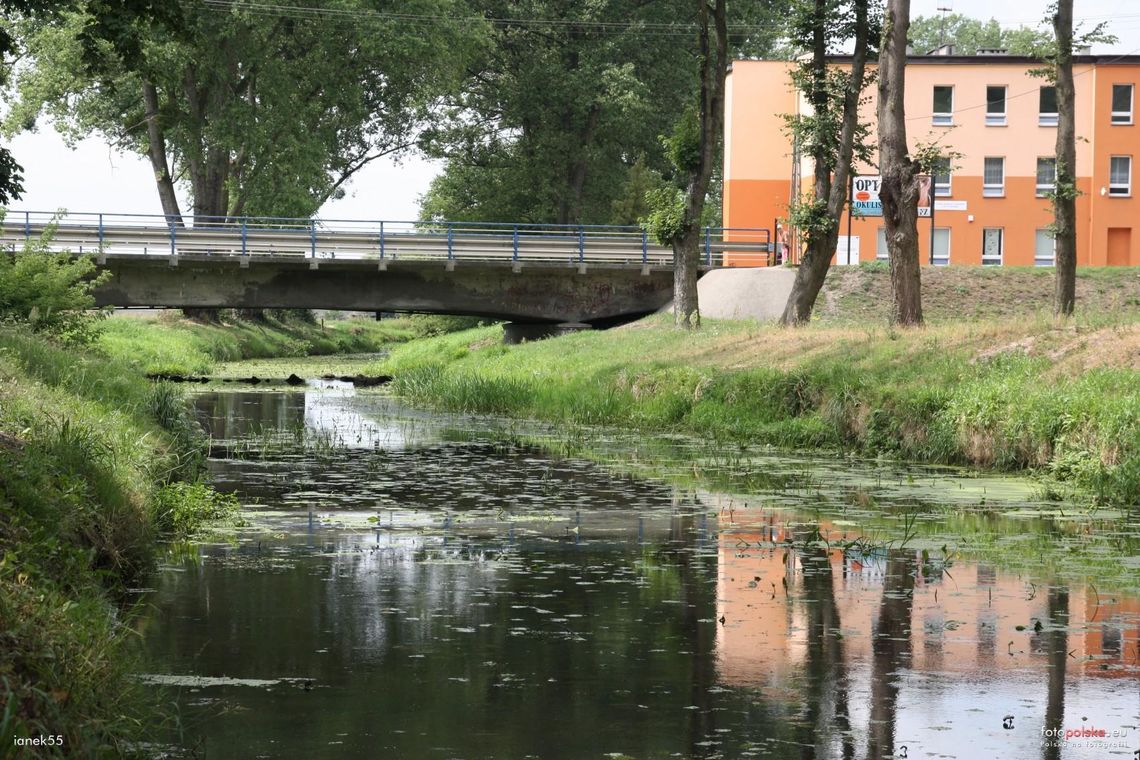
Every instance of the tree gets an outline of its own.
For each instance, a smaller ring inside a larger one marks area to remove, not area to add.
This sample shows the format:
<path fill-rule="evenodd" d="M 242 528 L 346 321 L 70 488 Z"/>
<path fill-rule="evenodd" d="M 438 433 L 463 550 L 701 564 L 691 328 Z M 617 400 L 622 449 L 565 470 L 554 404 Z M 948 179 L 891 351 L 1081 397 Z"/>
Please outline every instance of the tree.
<path fill-rule="evenodd" d="M 1075 90 L 1072 63 L 1074 50 L 1098 43 L 1113 43 L 1117 38 L 1105 33 L 1103 23 L 1076 37 L 1073 22 L 1073 0 L 1058 0 L 1050 6 L 1046 17 L 1053 27 L 1053 39 L 1040 34 L 1033 51 L 1033 56 L 1045 62 L 1046 66 L 1032 71 L 1033 75 L 1045 78 L 1057 88 L 1058 127 L 1055 151 L 1056 163 L 1055 189 L 1050 193 L 1054 214 L 1053 232 L 1055 239 L 1055 280 L 1053 310 L 1054 316 L 1070 316 L 1075 306 L 1077 218 L 1076 213 L 1076 200 L 1081 193 L 1077 185 L 1075 109 Z"/>
<path fill-rule="evenodd" d="M 1073 313 L 1075 302 L 1076 258 L 1076 198 L 1078 194 L 1076 182 L 1075 93 L 1072 64 L 1073 48 L 1073 0 L 1058 0 L 1053 18 L 1053 25 L 1056 37 L 1056 54 L 1054 62 L 1054 74 L 1058 107 L 1058 127 L 1056 143 L 1056 185 L 1053 196 L 1055 235 L 1055 282 L 1053 312 L 1055 316 L 1068 316 Z"/>
<path fill-rule="evenodd" d="M 918 246 L 917 215 L 919 164 L 908 155 L 904 99 L 910 0 L 888 0 L 884 18 L 879 66 L 878 128 L 881 183 L 880 192 L 894 301 L 890 322 L 903 326 L 920 325 L 923 321 L 921 302 L 921 279 Z"/>
<path fill-rule="evenodd" d="M 694 16 L 692 0 L 609 0 L 603 3 L 574 3 L 567 0 L 475 0 L 475 7 L 493 20 L 494 32 L 459 93 L 449 101 L 445 117 L 428 131 L 422 144 L 429 153 L 448 162 L 421 203 L 421 218 L 573 224 L 631 222 L 629 199 L 655 188 L 674 173 L 661 141 L 698 93 L 698 68 L 692 65 L 697 37 L 686 22 Z M 739 54 L 762 54 L 771 49 L 780 29 L 775 22 L 781 0 L 734 4 L 728 19 L 729 43 Z"/>
<path fill-rule="evenodd" d="M 496 21 L 489 45 L 483 48 L 461 90 L 449 100 L 444 120 L 427 131 L 421 144 L 429 154 L 447 160 L 446 168 L 424 199 L 420 216 L 483 221 L 521 221 L 564 224 L 608 222 L 613 202 L 622 192 L 633 164 L 641 156 L 650 168 L 665 169 L 664 156 L 657 136 L 666 131 L 696 86 L 695 72 L 686 63 L 686 55 L 661 56 L 657 43 L 675 43 L 678 37 L 651 30 L 681 15 L 686 0 L 622 0 L 586 5 L 560 0 L 476 0 L 477 9 Z"/>
<path fill-rule="evenodd" d="M 371 11 L 364 2 L 347 2 L 334 14 L 287 6 L 205 5 L 189 0 L 165 4 L 178 8 L 177 20 L 130 14 L 102 32 L 125 43 L 84 45 L 97 19 L 91 8 L 107 4 L 93 1 L 49 20 L 24 19 L 18 27 L 20 40 L 35 65 L 17 74 L 13 88 L 18 97 L 4 122 L 7 133 L 33 127 L 38 117 L 46 114 L 70 140 L 98 131 L 116 148 L 145 155 L 152 164 L 163 211 L 173 225 L 184 223 L 175 188 L 188 188 L 195 218 L 219 222 L 245 215 L 310 216 L 365 164 L 414 144 L 418 127 L 442 92 L 453 87 L 481 28 L 468 24 L 461 32 L 456 0 L 423 0 L 400 11 L 434 20 L 430 26 Z"/>
<path fill-rule="evenodd" d="M 945 15 L 919 16 L 912 20 L 908 37 L 918 55 L 925 55 L 945 44 L 953 45 L 956 55 L 976 55 L 981 48 L 1004 49 L 1015 55 L 1032 55 L 1041 36 L 1037 30 L 1027 27 L 1004 29 L 994 18 L 984 21 L 960 14 L 953 13 Z"/>
<path fill-rule="evenodd" d="M 724 114 L 724 91 L 727 68 L 727 33 L 725 0 L 715 0 L 711 10 L 707 0 L 698 0 L 699 69 L 700 77 L 699 103 L 695 119 L 683 119 L 682 124 L 687 126 L 688 138 L 674 145 L 674 163 L 681 169 L 685 184 L 679 223 L 669 242 L 673 250 L 674 288 L 674 325 L 684 329 L 692 329 L 700 326 L 697 286 L 700 257 L 700 229 L 710 182 L 723 130 Z M 687 155 L 680 157 L 682 148 Z"/>
<path fill-rule="evenodd" d="M 814 305 L 834 256 L 839 234 L 839 218 L 848 201 L 848 185 L 854 156 L 869 157 L 865 139 L 869 129 L 859 121 L 867 58 L 872 49 L 873 19 L 869 16 L 868 0 L 799 0 L 792 8 L 791 36 L 812 54 L 793 71 L 792 80 L 811 104 L 812 114 L 786 117 L 790 128 L 814 164 L 812 190 L 810 197 L 794 200 L 789 209 L 789 223 L 799 230 L 807 244 L 781 319 L 783 325 L 801 325 L 809 322 Z M 855 41 L 850 72 L 828 66 L 828 58 L 831 44 L 840 44 L 851 39 Z"/>

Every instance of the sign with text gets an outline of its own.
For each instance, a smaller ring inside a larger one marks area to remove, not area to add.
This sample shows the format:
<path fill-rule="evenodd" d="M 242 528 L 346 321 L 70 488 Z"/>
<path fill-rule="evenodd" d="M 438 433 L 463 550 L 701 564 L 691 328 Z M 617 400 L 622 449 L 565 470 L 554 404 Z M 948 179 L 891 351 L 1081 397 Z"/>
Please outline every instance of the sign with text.
<path fill-rule="evenodd" d="M 854 191 L 851 204 L 857 216 L 870 217 L 881 217 L 883 212 L 879 195 L 881 180 L 881 176 L 856 176 L 854 180 Z"/>
<path fill-rule="evenodd" d="M 880 196 L 881 176 L 869 176 L 857 176 L 854 181 L 854 192 L 851 203 L 857 217 L 882 217 L 882 206 Z M 919 175 L 917 179 L 919 186 L 917 214 L 919 218 L 930 218 L 932 214 L 932 177 L 928 175 Z M 947 201 L 940 200 L 934 201 L 933 211 L 967 211 L 966 201 Z"/>

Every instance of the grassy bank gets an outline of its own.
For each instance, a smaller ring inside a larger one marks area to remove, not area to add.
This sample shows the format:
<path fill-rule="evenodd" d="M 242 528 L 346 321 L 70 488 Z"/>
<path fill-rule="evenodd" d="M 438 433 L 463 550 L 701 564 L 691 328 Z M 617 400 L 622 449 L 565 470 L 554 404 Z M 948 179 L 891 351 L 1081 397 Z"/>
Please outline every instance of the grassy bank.
<path fill-rule="evenodd" d="M 1000 267 L 953 266 L 924 268 L 922 275 L 923 307 L 927 320 L 935 323 L 949 321 L 1039 318 L 1049 316 L 1054 288 L 1054 269 L 1046 267 Z M 884 261 L 854 267 L 832 267 L 817 304 L 816 315 L 822 322 L 864 324 L 883 323 L 888 319 L 891 300 L 889 269 Z M 1140 268 L 1099 267 L 1078 269 L 1077 303 L 1084 314 L 1108 315 L 1140 309 Z"/>
<path fill-rule="evenodd" d="M 330 319 L 313 322 L 300 319 L 268 316 L 262 320 L 247 320 L 230 316 L 217 323 L 205 323 L 184 318 L 179 312 L 170 312 L 158 317 L 114 316 L 104 322 L 97 346 L 106 354 L 127 363 L 143 373 L 171 375 L 211 375 L 220 363 L 242 360 L 376 352 L 390 345 L 441 333 L 469 323 L 457 318 L 439 317 L 414 317 L 377 321 L 366 319 Z"/>
<path fill-rule="evenodd" d="M 198 432 L 181 397 L 171 386 L 149 383 L 124 363 L 56 346 L 24 332 L 0 329 L 0 695 L 0 756 L 21 752 L 13 737 L 61 737 L 62 744 L 22 752 L 36 755 L 120 756 L 128 753 L 130 740 L 145 737 L 146 698 L 130 679 L 133 637 L 113 599 L 150 565 L 155 534 L 188 526 L 187 513 L 212 500 L 211 492 L 174 494 L 161 484 L 195 474 L 203 452 Z"/>
<path fill-rule="evenodd" d="M 1064 327 L 1022 314 L 1018 319 L 943 322 L 918 331 L 895 331 L 882 327 L 818 326 L 792 331 L 749 323 L 710 323 L 695 335 L 677 332 L 660 316 L 608 332 L 585 333 L 519 346 L 503 346 L 498 328 L 483 328 L 401 346 L 373 369 L 395 375 L 394 391 L 408 398 L 453 411 L 527 416 L 583 424 L 601 424 L 690 433 L 724 443 L 764 443 L 794 449 L 842 449 L 923 462 L 962 464 L 1005 470 L 1035 470 L 1053 483 L 1078 485 L 1104 502 L 1140 504 L 1140 326 L 1136 319 L 1095 313 Z"/>

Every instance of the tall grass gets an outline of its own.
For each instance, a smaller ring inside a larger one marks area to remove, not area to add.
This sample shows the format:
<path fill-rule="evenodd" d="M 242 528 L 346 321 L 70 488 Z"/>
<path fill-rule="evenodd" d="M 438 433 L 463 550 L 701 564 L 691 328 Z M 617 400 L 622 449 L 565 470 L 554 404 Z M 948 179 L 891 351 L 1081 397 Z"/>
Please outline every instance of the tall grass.
<path fill-rule="evenodd" d="M 378 321 L 363 319 L 335 319 L 320 323 L 285 315 L 255 320 L 228 317 L 221 323 L 200 323 L 171 314 L 156 318 L 112 317 L 104 322 L 98 345 L 105 355 L 126 362 L 143 373 L 162 375 L 202 375 L 210 373 L 217 362 L 284 357 L 296 357 L 375 352 L 388 346 L 422 337 L 440 335 L 477 324 L 477 319 L 437 316 L 419 316 Z"/>
<path fill-rule="evenodd" d="M 39 755 L 118 756 L 128 753 L 131 741 L 145 737 L 146 697 L 129 679 L 134 639 L 111 600 L 150 566 L 155 533 L 171 528 L 160 520 L 158 484 L 195 475 L 202 459 L 202 437 L 176 387 L 151 384 L 124 363 L 63 348 L 26 333 L 0 329 L 0 693 L 0 741 L 7 754 L 15 737 L 64 736 L 63 749 L 39 748 Z"/>
<path fill-rule="evenodd" d="M 395 375 L 394 391 L 410 399 L 454 411 L 525 416 L 585 424 L 608 424 L 693 433 L 718 441 L 771 444 L 794 449 L 841 449 L 926 462 L 954 463 L 1006 470 L 1029 470 L 1090 491 L 1103 502 L 1140 504 L 1140 375 L 1130 367 L 1105 366 L 1101 341 L 1140 340 L 1140 325 L 1099 315 L 1060 331 L 1051 322 L 950 324 L 906 333 L 886 329 L 814 328 L 794 332 L 750 324 L 711 323 L 701 334 L 677 333 L 658 318 L 621 330 L 573 335 L 519 346 L 502 346 L 493 330 L 474 330 L 397 348 L 374 369 Z"/>

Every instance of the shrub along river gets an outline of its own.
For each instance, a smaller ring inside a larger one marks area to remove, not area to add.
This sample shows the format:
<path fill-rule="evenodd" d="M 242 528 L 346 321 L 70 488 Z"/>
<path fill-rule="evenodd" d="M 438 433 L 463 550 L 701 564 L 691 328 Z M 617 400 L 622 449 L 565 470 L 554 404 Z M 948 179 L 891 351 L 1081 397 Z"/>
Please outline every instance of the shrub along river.
<path fill-rule="evenodd" d="M 686 441 L 438 416 L 335 383 L 312 382 L 306 389 L 200 393 L 194 402 L 213 439 L 209 471 L 216 488 L 239 495 L 242 523 L 192 544 L 173 546 L 142 597 L 148 610 L 139 623 L 147 648 L 151 681 L 178 705 L 179 725 L 164 740 L 178 755 L 207 757 L 566 758 L 1127 758 L 1140 748 L 1140 515 L 1036 502 L 1027 483 L 947 469 L 915 468 L 834 457 L 794 456 Z"/>

